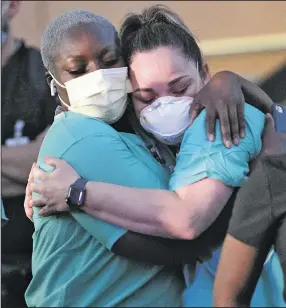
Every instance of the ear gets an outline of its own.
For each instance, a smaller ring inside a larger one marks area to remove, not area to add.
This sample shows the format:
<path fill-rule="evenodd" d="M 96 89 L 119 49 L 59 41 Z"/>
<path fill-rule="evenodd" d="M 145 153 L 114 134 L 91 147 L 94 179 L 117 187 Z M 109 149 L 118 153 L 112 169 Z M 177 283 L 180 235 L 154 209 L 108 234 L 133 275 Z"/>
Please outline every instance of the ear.
<path fill-rule="evenodd" d="M 51 96 L 55 96 L 57 92 L 57 89 L 53 78 L 49 72 L 46 72 L 45 75 L 46 81 L 51 90 Z"/>
<path fill-rule="evenodd" d="M 20 9 L 20 6 L 22 1 L 21 1 L 13 0 L 15 1 L 10 1 L 8 12 L 8 17 L 10 21 L 14 16 L 16 16 Z"/>

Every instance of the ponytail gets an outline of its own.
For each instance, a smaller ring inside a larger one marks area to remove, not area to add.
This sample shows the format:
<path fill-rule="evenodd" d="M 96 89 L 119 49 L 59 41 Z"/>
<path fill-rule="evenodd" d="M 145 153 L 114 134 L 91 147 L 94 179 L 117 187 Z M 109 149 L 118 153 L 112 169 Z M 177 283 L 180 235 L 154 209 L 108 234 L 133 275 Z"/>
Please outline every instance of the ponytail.
<path fill-rule="evenodd" d="M 148 51 L 161 46 L 172 46 L 181 49 L 185 56 L 199 63 L 198 64 L 199 70 L 201 70 L 203 65 L 203 57 L 193 34 L 177 13 L 174 12 L 167 7 L 163 5 L 158 4 L 145 9 L 140 14 L 132 13 L 126 15 L 119 32 L 123 49 L 123 58 L 129 65 L 132 60 L 132 58 L 137 51 Z"/>

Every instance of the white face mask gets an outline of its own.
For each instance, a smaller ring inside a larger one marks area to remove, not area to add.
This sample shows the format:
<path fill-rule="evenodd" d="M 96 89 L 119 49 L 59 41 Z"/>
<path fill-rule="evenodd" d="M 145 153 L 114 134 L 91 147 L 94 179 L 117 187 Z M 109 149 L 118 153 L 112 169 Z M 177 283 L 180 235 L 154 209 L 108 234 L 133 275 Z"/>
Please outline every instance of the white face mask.
<path fill-rule="evenodd" d="M 164 97 L 161 97 L 156 100 L 150 105 L 146 107 L 141 111 L 140 116 L 140 122 L 143 128 L 147 131 L 154 135 L 154 137 L 163 143 L 170 145 L 176 145 L 181 143 L 184 134 L 186 130 L 190 124 L 190 117 L 189 112 L 191 103 L 193 102 L 193 98 L 189 97 L 177 97 L 168 96 Z"/>
<path fill-rule="evenodd" d="M 55 96 L 55 86 L 53 82 L 55 82 L 60 86 L 66 89 L 69 97 L 70 105 L 68 105 L 59 97 L 61 101 L 70 111 L 101 119 L 107 123 L 111 124 L 119 120 L 125 111 L 127 106 L 127 93 L 132 93 L 132 87 L 127 75 L 127 67 L 123 67 L 121 68 L 103 69 L 95 71 L 69 81 L 62 85 L 56 80 L 52 74 L 51 94 Z"/>

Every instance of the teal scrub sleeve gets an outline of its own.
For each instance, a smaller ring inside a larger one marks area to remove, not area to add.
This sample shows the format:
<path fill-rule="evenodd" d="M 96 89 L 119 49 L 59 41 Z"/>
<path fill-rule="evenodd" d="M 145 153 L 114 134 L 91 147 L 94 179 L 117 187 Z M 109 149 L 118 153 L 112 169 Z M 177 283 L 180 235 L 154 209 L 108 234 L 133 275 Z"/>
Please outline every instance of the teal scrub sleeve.
<path fill-rule="evenodd" d="M 216 124 L 216 139 L 213 143 L 207 139 L 206 128 L 206 111 L 204 110 L 187 130 L 182 141 L 180 152 L 177 158 L 176 166 L 169 182 L 169 188 L 174 191 L 178 189 L 206 178 L 218 179 L 226 185 L 232 187 L 240 187 L 242 183 L 246 180 L 249 172 L 249 161 L 254 158 L 261 151 L 262 145 L 261 136 L 263 131 L 265 118 L 264 114 L 257 109 L 245 103 L 246 136 L 240 142 L 238 146 L 233 146 L 229 149 L 223 144 L 219 120 Z"/>
<path fill-rule="evenodd" d="M 158 182 L 158 176 L 140 160 L 136 156 L 122 140 L 119 134 L 101 134 L 88 136 L 75 143 L 64 154 L 62 158 L 74 167 L 77 172 L 85 179 L 91 181 L 105 182 L 125 186 L 141 188 L 149 188 L 156 187 L 160 188 Z M 108 249 L 110 250 L 116 241 L 128 231 L 115 225 L 106 222 L 81 212 L 72 212 L 72 216 L 94 237 Z"/>

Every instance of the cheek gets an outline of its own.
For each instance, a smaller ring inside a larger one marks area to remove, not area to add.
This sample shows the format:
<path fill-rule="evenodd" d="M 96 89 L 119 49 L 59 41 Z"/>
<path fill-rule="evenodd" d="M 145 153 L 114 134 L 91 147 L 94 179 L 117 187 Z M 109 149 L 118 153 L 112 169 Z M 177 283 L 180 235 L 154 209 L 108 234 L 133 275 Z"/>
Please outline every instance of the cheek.
<path fill-rule="evenodd" d="M 131 97 L 132 101 L 136 115 L 139 119 L 141 111 L 142 111 L 147 105 L 135 99 L 133 99 L 132 95 Z"/>

